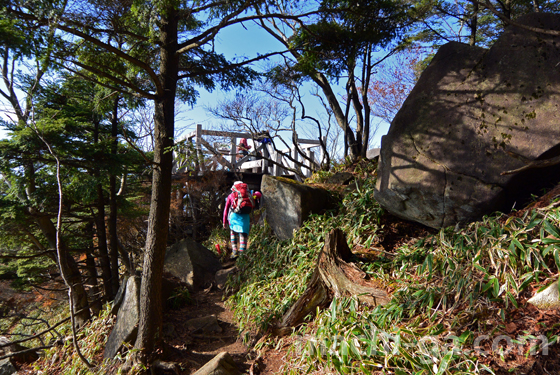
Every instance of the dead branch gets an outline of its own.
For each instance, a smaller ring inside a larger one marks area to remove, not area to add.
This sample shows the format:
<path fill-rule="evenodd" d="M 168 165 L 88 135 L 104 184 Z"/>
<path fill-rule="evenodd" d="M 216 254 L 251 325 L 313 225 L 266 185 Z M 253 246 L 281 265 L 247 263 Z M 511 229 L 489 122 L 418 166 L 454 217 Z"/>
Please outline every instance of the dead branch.
<path fill-rule="evenodd" d="M 13 341 L 9 343 L 5 344 L 0 344 L 0 348 L 6 347 L 11 345 L 18 344 L 32 340 L 37 338 L 49 332 L 54 330 L 59 326 L 64 323 L 71 319 L 69 317 L 62 320 L 51 327 L 39 333 L 27 338 L 22 339 L 17 341 Z"/>
<path fill-rule="evenodd" d="M 541 160 L 531 160 L 523 156 L 518 154 L 511 151 L 505 151 L 508 155 L 524 162 L 526 165 L 522 167 L 516 169 L 503 172 L 499 175 L 508 175 L 518 173 L 527 170 L 547 167 L 555 165 L 560 163 L 560 155 L 549 159 Z"/>

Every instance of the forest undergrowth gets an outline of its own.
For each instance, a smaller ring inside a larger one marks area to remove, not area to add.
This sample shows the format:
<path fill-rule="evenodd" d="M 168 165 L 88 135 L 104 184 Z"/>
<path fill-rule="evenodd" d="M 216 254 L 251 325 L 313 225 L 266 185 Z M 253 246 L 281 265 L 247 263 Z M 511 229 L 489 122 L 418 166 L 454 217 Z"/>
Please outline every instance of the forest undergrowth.
<path fill-rule="evenodd" d="M 441 374 L 526 373 L 537 359 L 546 356 L 558 339 L 560 325 L 547 323 L 558 319 L 556 313 L 542 313 L 526 303 L 527 298 L 556 279 L 560 265 L 560 210 L 555 200 L 545 207 L 512 215 L 496 214 L 464 227 L 450 227 L 433 234 L 416 238 L 393 248 L 382 248 L 379 244 L 388 230 L 387 215 L 373 198 L 375 178 L 358 179 L 357 189 L 345 195 L 338 211 L 312 216 L 290 241 L 277 241 L 267 226 L 253 227 L 250 239 L 250 254 L 238 261 L 239 273 L 229 284 L 231 296 L 227 302 L 235 313 L 244 339 L 265 357 L 267 349 L 290 344 L 283 374 L 334 373 L 379 374 Z M 346 234 L 350 247 L 361 254 L 355 260 L 369 277 L 378 281 L 393 297 L 388 305 L 373 308 L 361 305 L 353 298 L 335 298 L 329 307 L 293 330 L 291 337 L 279 339 L 272 334 L 273 325 L 304 291 L 327 233 L 335 228 L 342 228 Z M 364 170 L 362 176 L 373 174 L 372 170 Z"/>
<path fill-rule="evenodd" d="M 331 188 L 341 199 L 340 208 L 310 217 L 290 241 L 277 240 L 268 225 L 253 225 L 248 253 L 236 260 L 239 271 L 227 283 L 227 306 L 234 312 L 241 338 L 263 359 L 272 350 L 282 348 L 284 365 L 281 369 L 282 374 L 500 374 L 541 374 L 535 367 L 559 370 L 557 341 L 560 334 L 560 313 L 542 312 L 527 304 L 527 299 L 556 279 L 560 268 L 560 204 L 555 197 L 539 207 L 509 214 L 496 214 L 462 227 L 449 227 L 439 231 L 427 230 L 408 231 L 406 240 L 386 240 L 413 225 L 396 219 L 387 214 L 374 200 L 375 164 L 361 162 L 353 170 L 356 180 L 353 188 L 324 184 L 332 173 L 321 173 L 308 182 Z M 348 244 L 355 254 L 355 263 L 392 296 L 390 304 L 374 307 L 360 304 L 355 298 L 336 297 L 329 307 L 309 317 L 287 337 L 273 335 L 274 325 L 305 290 L 327 235 L 333 228 L 340 228 L 346 233 Z M 45 374 L 68 373 L 120 373 L 119 367 L 127 358 L 102 363 L 102 351 L 114 319 L 107 305 L 98 318 L 87 324 L 79 334 L 79 344 L 85 355 L 100 365 L 92 371 L 85 368 L 73 349 L 67 322 L 57 328 L 59 343 L 32 366 L 32 371 Z M 212 249 L 217 244 L 226 245 L 228 232 L 217 228 L 205 245 Z M 25 338 L 26 331 L 24 326 L 18 333 Z"/>

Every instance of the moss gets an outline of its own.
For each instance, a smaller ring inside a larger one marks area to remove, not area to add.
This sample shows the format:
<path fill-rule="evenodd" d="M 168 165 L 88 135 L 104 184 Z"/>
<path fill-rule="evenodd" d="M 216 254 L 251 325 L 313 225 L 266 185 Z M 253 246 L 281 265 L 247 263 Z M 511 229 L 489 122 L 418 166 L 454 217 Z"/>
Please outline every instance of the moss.
<path fill-rule="evenodd" d="M 288 178 L 284 177 L 272 177 L 274 178 L 281 182 L 294 184 L 297 185 L 303 185 L 303 184 L 293 179 Z"/>

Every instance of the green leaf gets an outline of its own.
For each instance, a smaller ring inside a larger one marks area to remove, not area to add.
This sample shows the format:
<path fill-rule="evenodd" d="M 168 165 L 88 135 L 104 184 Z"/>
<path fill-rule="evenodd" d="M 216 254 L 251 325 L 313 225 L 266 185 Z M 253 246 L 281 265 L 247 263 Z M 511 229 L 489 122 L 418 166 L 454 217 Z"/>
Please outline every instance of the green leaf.
<path fill-rule="evenodd" d="M 508 291 L 506 291 L 507 296 L 512 303 L 515 307 L 516 308 L 518 308 L 518 305 L 516 300 L 512 294 Z"/>
<path fill-rule="evenodd" d="M 546 231 L 547 232 L 552 235 L 558 239 L 560 239 L 560 229 L 557 227 L 551 224 L 548 220 L 544 220 L 543 225 L 543 226 Z"/>
<path fill-rule="evenodd" d="M 498 297 L 500 288 L 500 284 L 498 279 L 496 278 L 494 278 L 492 282 L 493 288 L 493 293 L 494 297 Z"/>
<path fill-rule="evenodd" d="M 515 238 L 513 238 L 512 240 L 512 244 L 513 242 L 517 248 L 518 248 L 523 252 L 525 249 L 523 245 Z"/>
<path fill-rule="evenodd" d="M 529 284 L 534 280 L 534 276 L 532 273 L 519 287 L 518 291 L 521 292 L 526 289 Z"/>
<path fill-rule="evenodd" d="M 560 270 L 560 254 L 559 250 L 555 248 L 553 252 L 554 259 L 558 269 Z"/>
<path fill-rule="evenodd" d="M 341 344 L 341 356 L 344 364 L 348 364 L 349 353 L 349 349 L 348 345 L 346 341 L 342 341 Z"/>
<path fill-rule="evenodd" d="M 332 302 L 331 307 L 331 321 L 336 321 L 337 313 L 337 301 L 336 297 L 335 297 Z"/>
<path fill-rule="evenodd" d="M 488 271 L 484 268 L 478 264 L 476 263 L 475 262 L 474 266 L 476 269 L 484 273 L 484 274 L 488 274 Z"/>
<path fill-rule="evenodd" d="M 536 217 L 537 215 L 535 212 L 532 217 L 530 222 L 529 223 L 526 227 L 525 230 L 528 231 L 540 224 L 541 221 L 542 220 Z"/>
<path fill-rule="evenodd" d="M 438 370 L 436 375 L 440 375 L 444 374 L 448 367 L 451 360 L 453 356 L 453 351 L 451 350 L 447 352 L 447 353 L 442 360 L 439 365 Z"/>
<path fill-rule="evenodd" d="M 560 244 L 560 240 L 552 238 L 544 238 L 542 241 L 543 244 Z"/>

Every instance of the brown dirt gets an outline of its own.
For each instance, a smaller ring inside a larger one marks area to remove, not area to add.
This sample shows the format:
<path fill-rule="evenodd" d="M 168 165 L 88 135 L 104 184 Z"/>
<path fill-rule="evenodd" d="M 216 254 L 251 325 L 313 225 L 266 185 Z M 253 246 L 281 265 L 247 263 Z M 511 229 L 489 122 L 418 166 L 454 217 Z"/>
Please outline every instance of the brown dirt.
<path fill-rule="evenodd" d="M 556 198 L 560 197 L 560 185 L 557 185 L 548 192 L 538 199 L 520 210 L 511 212 L 509 215 L 504 215 L 501 222 L 505 222 L 509 216 L 516 217 L 521 217 L 527 212 L 533 209 L 536 209 L 548 207 L 552 202 Z"/>
<path fill-rule="evenodd" d="M 180 309 L 166 311 L 164 322 L 165 340 L 172 348 L 166 360 L 179 363 L 183 370 L 180 374 L 188 374 L 193 373 L 218 354 L 225 351 L 230 354 L 244 372 L 250 367 L 251 354 L 238 337 L 237 327 L 233 324 L 233 313 L 227 308 L 222 300 L 222 292 L 218 290 L 203 292 L 194 295 L 192 303 Z M 183 323 L 191 319 L 203 317 L 215 314 L 223 331 L 215 334 L 205 334 L 190 332 Z"/>
<path fill-rule="evenodd" d="M 425 226 L 414 222 L 404 220 L 387 213 L 381 218 L 381 224 L 383 227 L 383 231 L 378 243 L 375 245 L 390 253 L 403 245 L 412 243 L 421 238 L 437 233 L 437 230 Z"/>
<path fill-rule="evenodd" d="M 192 374 L 221 352 L 228 352 L 232 357 L 242 372 L 257 375 L 271 375 L 277 373 L 284 363 L 283 359 L 287 348 L 278 350 L 263 350 L 258 353 L 248 348 L 243 342 L 234 321 L 233 312 L 225 305 L 223 291 L 214 288 L 213 289 L 199 292 L 192 296 L 192 303 L 179 309 L 165 311 L 164 320 L 164 335 L 168 350 L 164 360 L 178 363 L 182 370 L 181 375 Z M 184 323 L 191 319 L 203 317 L 215 314 L 223 331 L 219 333 L 206 335 L 193 333 L 186 328 Z"/>
<path fill-rule="evenodd" d="M 539 351 L 531 352 L 531 345 L 540 344 L 539 340 L 520 346 L 511 346 L 512 350 L 502 357 L 497 350 L 492 350 L 492 341 L 501 335 L 507 336 L 513 340 L 524 337 L 528 339 L 532 337 L 538 337 L 543 334 L 549 338 L 560 335 L 560 311 L 553 310 L 547 311 L 542 311 L 527 303 L 528 297 L 534 294 L 536 290 L 529 288 L 518 301 L 518 308 L 511 306 L 506 312 L 506 318 L 503 322 L 496 311 L 486 317 L 482 317 L 487 329 L 482 331 L 475 332 L 475 337 L 484 334 L 491 338 L 481 342 L 481 347 L 487 354 L 483 356 L 478 356 L 479 361 L 493 369 L 496 375 L 516 374 L 521 375 L 541 375 L 560 374 L 560 346 L 556 343 L 549 346 L 547 351 Z M 499 345 L 506 351 L 506 341 L 502 340 Z"/>

